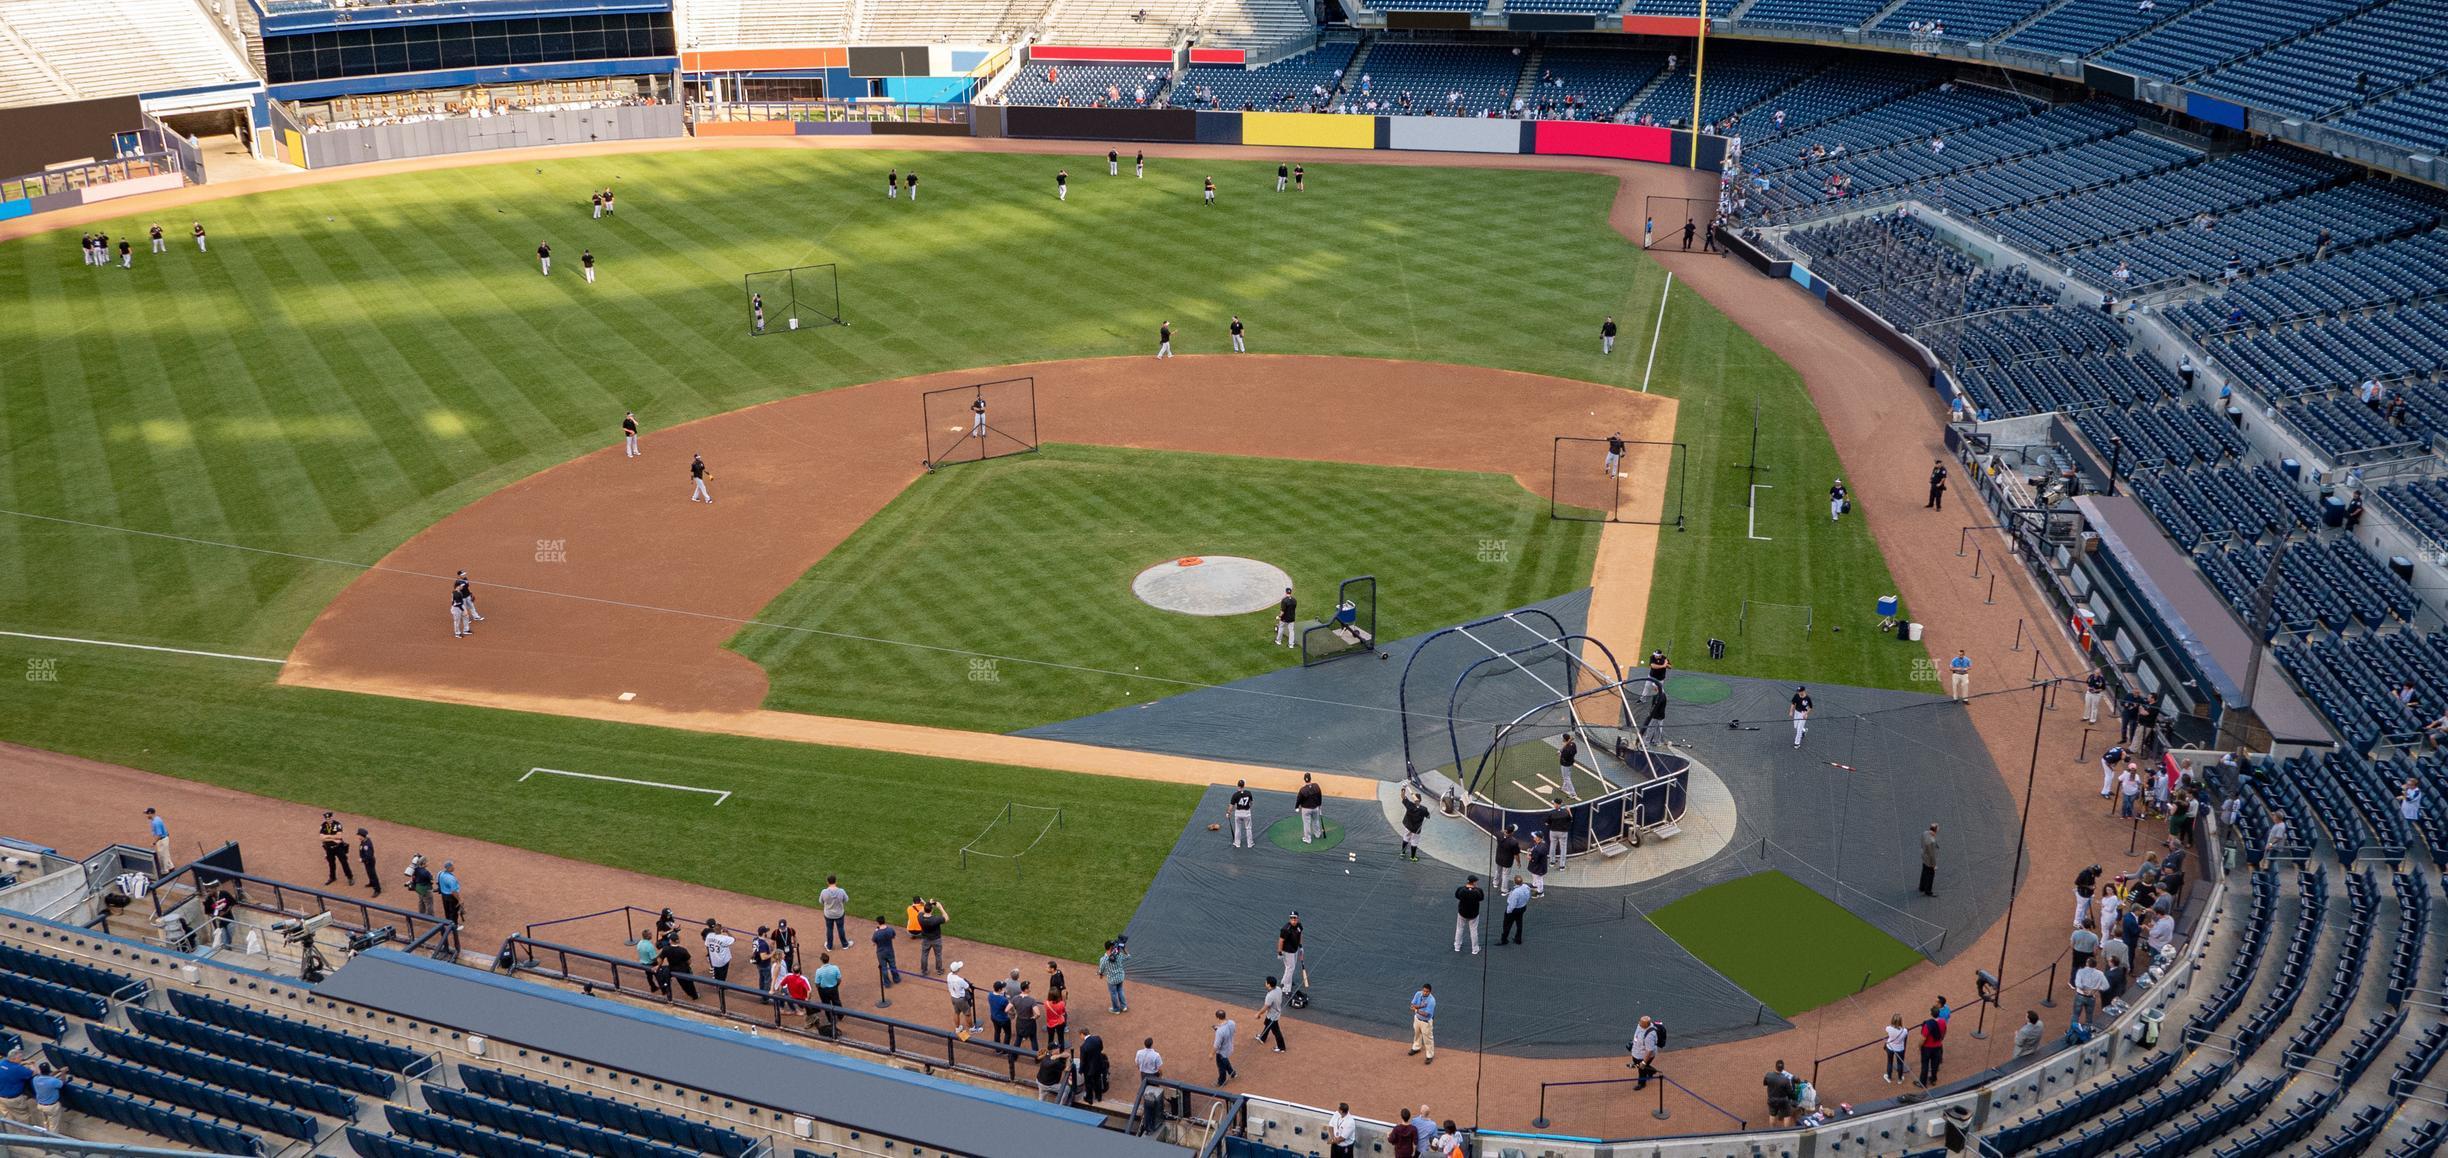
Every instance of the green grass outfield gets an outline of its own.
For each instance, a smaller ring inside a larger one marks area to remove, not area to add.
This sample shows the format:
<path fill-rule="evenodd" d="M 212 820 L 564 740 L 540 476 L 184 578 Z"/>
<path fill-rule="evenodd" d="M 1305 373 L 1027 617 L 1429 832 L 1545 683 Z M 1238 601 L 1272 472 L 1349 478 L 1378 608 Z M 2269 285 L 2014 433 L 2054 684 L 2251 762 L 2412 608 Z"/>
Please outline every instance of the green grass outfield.
<path fill-rule="evenodd" d="M 1084 148 L 1071 157 L 804 150 L 691 151 L 460 168 L 317 185 L 179 210 L 211 228 L 212 252 L 139 253 L 134 271 L 81 266 L 72 228 L 0 245 L 0 625 L 0 629 L 278 657 L 361 565 L 476 497 L 609 442 L 626 407 L 653 429 L 783 396 L 880 378 L 1030 359 L 1144 353 L 1157 321 L 1173 318 L 1184 354 L 1223 349 L 1225 315 L 1240 312 L 1259 351 L 1460 361 L 1637 387 L 1661 283 L 1660 268 L 1605 225 L 1616 182 L 1598 175 L 1359 165 L 1313 166 L 1308 194 L 1272 195 L 1269 164 L 1155 161 L 1148 181 L 1103 178 Z M 299 800 L 738 887 L 803 896 L 810 858 L 764 873 L 758 843 L 801 841 L 793 824 L 734 821 L 738 847 L 698 853 L 670 834 L 602 825 L 578 803 L 489 810 L 462 790 L 488 752 L 574 745 L 680 753 L 736 750 L 712 738 L 278 689 L 248 665 L 156 660 L 0 636 L 0 668 L 56 657 L 58 683 L 0 678 L 0 737 Z M 1892 589 L 1864 526 L 1810 521 L 1835 458 L 1795 373 L 1695 296 L 1675 291 L 1652 389 L 1681 398 L 1693 530 L 1664 533 L 1651 624 L 1685 656 L 1731 621 L 1741 597 L 1812 598 L 1867 621 L 1871 596 Z M 743 272 L 839 261 L 851 327 L 747 338 Z M 1095 893 L 1136 897 L 1156 863 L 1117 841 L 1005 933 L 1034 947 L 1047 929 L 1073 947 L 1107 930 Z M 780 748 L 762 760 L 810 776 L 837 773 L 861 814 L 910 804 L 934 788 L 932 764 Z M 1904 687 L 1909 652 L 1852 632 L 1817 649 L 1811 675 Z M 1752 399 L 1762 399 L 1782 510 L 1746 541 L 1741 505 Z M 880 196 L 887 166 L 925 176 L 922 205 Z M 1595 321 L 1611 312 L 1632 336 L 1612 359 L 1596 354 Z M 585 192 L 609 184 L 623 193 L 615 220 L 589 221 Z M 876 853 L 899 888 L 938 887 L 890 857 L 891 836 Z M 1057 779 L 1046 795 L 1082 798 L 1122 787 Z M 1139 826 L 1171 839 L 1191 797 L 1174 794 L 1175 814 Z M 1083 174 L 1062 206 L 1049 188 L 1058 163 Z M 532 250 L 549 239 L 561 260 L 555 277 L 538 277 Z M 1224 193 L 1217 209 L 1198 207 L 1199 178 L 1214 175 Z M 582 246 L 600 259 L 598 285 L 575 276 Z M 104 222 L 112 236 L 140 234 L 148 219 Z"/>
<path fill-rule="evenodd" d="M 1789 1017 L 1861 991 L 1865 973 L 1873 985 L 1921 961 L 1912 949 L 1781 872 L 1770 870 L 1700 890 L 1649 913 L 1647 918 L 1693 954 L 1783 1016 Z"/>
<path fill-rule="evenodd" d="M 1047 446 L 1040 453 L 961 466 L 922 479 L 756 616 L 761 623 L 820 624 L 831 635 L 751 626 L 731 643 L 771 674 L 767 707 L 1006 732 L 1146 701 L 1151 689 L 1134 671 L 1195 684 L 1219 684 L 1298 663 L 1298 652 L 1272 644 L 1274 609 L 1210 618 L 1160 611 L 1131 596 L 1131 580 L 1149 565 L 1191 554 L 1240 555 L 1283 567 L 1304 594 L 1305 619 L 1325 614 L 1339 580 L 1373 572 L 1381 585 L 1380 637 L 1392 640 L 1587 587 L 1597 540 L 1596 525 L 1550 519 L 1546 501 L 1499 475 L 1079 446 Z M 1001 662 L 982 680 L 960 653 L 1016 655 L 1035 662 Z M 925 645 L 925 649 L 866 641 L 885 638 Z"/>

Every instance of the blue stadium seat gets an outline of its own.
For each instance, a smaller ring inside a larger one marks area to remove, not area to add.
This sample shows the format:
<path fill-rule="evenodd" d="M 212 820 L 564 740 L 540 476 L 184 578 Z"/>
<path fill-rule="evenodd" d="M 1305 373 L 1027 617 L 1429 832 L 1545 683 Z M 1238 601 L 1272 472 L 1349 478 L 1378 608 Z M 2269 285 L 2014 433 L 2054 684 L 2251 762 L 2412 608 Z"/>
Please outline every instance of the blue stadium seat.
<path fill-rule="evenodd" d="M 327 1116 L 353 1120 L 359 1104 L 356 1097 L 329 1085 L 276 1072 L 246 1063 L 99 1026 L 87 1026 L 87 1042 L 107 1055 L 192 1079 L 237 1090 Z"/>
<path fill-rule="evenodd" d="M 131 1024 L 140 1034 L 375 1097 L 390 1097 L 397 1088 L 397 1080 L 391 1073 L 189 1020 L 130 1006 L 126 1011 Z"/>
<path fill-rule="evenodd" d="M 675 1115 L 564 1088 L 532 1079 L 462 1064 L 458 1070 L 468 1091 L 497 1101 L 516 1104 L 684 1148 L 729 1158 L 739 1158 L 754 1146 L 754 1140 L 742 1134 Z"/>
<path fill-rule="evenodd" d="M 418 1076 L 433 1064 L 430 1058 L 410 1049 L 282 1017 L 269 1012 L 174 988 L 166 992 L 174 1010 L 184 1017 L 233 1031 L 389 1072 Z"/>
<path fill-rule="evenodd" d="M 109 998 L 141 1002 L 150 990 L 148 984 L 128 975 L 7 945 L 0 945 L 0 969 Z"/>
<path fill-rule="evenodd" d="M 263 1141 L 254 1134 L 197 1118 L 192 1114 L 80 1081 L 67 1085 L 62 1096 L 68 1110 L 211 1152 L 252 1157 L 264 1154 Z"/>
<path fill-rule="evenodd" d="M 310 1142 L 321 1132 L 314 1119 L 297 1111 L 249 1098 L 210 1085 L 95 1054 L 73 1052 L 55 1044 L 44 1047 L 47 1060 L 56 1068 L 79 1080 L 105 1085 L 135 1096 L 145 1097 L 246 1126 Z"/>
<path fill-rule="evenodd" d="M 1339 83 L 1338 73 L 1349 65 L 1356 51 L 1356 43 L 1324 44 L 1313 50 L 1253 69 L 1217 66 L 1191 66 L 1183 70 L 1167 102 L 1173 107 L 1255 111 L 1299 111 L 1320 109 Z"/>

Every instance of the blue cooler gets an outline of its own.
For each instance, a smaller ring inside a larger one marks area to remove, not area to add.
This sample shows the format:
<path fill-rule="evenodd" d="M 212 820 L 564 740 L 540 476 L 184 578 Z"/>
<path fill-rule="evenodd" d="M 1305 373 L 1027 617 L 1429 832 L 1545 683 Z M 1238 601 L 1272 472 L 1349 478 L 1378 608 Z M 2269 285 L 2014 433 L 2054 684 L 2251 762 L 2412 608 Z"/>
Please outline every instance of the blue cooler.
<path fill-rule="evenodd" d="M 1879 596 L 1876 601 L 1877 612 L 1882 619 L 1892 619 L 1897 615 L 1899 608 L 1899 600 L 1896 595 Z"/>

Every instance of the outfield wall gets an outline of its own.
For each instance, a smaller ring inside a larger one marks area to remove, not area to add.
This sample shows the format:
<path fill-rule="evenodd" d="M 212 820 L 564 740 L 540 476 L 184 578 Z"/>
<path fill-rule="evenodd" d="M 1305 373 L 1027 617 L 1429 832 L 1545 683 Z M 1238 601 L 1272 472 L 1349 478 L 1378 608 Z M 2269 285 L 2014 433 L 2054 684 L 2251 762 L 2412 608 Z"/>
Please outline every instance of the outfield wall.
<path fill-rule="evenodd" d="M 481 118 L 458 118 L 293 134 L 285 131 L 280 135 L 284 151 L 309 168 L 492 150 L 590 142 L 682 137 L 688 133 L 680 107 L 673 104 L 592 109 L 517 113 Z"/>
<path fill-rule="evenodd" d="M 1605 123 L 1339 114 L 1195 111 L 1174 109 L 1013 107 L 979 108 L 975 117 L 980 136 L 1115 142 L 1176 142 L 1364 150 L 1400 150 L 1513 155 L 1589 156 L 1691 166 L 1696 147 L 1698 167 L 1714 170 L 1724 159 L 1725 138 L 1654 127 Z"/>

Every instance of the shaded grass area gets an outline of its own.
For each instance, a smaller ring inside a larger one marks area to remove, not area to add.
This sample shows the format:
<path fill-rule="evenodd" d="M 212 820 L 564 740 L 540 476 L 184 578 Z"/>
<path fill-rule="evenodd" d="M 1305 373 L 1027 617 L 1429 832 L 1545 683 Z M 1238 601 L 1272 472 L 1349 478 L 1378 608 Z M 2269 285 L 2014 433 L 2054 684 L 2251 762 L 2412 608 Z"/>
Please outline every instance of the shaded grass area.
<path fill-rule="evenodd" d="M 1785 874 L 1770 870 L 1700 890 L 1647 914 L 1650 920 L 1693 954 L 1786 1018 L 1850 995 L 1887 978 L 1922 960 L 1908 947 Z"/>
<path fill-rule="evenodd" d="M 1380 638 L 1396 638 L 1560 595 L 1587 586 L 1598 532 L 1594 525 L 1548 519 L 1544 500 L 1499 475 L 1079 446 L 1049 446 L 1038 453 L 968 465 L 923 477 L 759 614 L 759 622 L 731 642 L 772 676 L 767 706 L 789 710 L 1003 731 L 1065 720 L 1299 663 L 1298 651 L 1273 644 L 1275 609 L 1208 618 L 1158 610 L 1133 596 L 1132 579 L 1151 565 L 1189 555 L 1236 555 L 1273 563 L 1293 578 L 1305 623 L 1327 615 L 1339 580 L 1374 573 L 1382 594 Z"/>
<path fill-rule="evenodd" d="M 956 917 L 955 935 L 1083 960 L 1126 923 L 1201 794 L 1196 787 L 759 740 L 275 686 L 273 671 L 208 660 L 49 645 L 58 682 L 0 681 L 0 710 L 15 741 L 371 818 L 380 842 L 385 820 L 805 905 L 830 873 L 839 874 L 864 913 L 915 893 L 942 897 Z M 958 853 L 1012 802 L 1061 807 L 1064 821 L 1035 841 L 1044 816 L 1023 813 L 985 847 L 1005 854 L 1027 847 L 1024 877 L 1009 862 L 975 857 L 964 871 Z M 703 794 L 544 776 L 518 781 L 535 766 L 734 791 L 718 808 Z M 474 897 L 516 888 L 465 852 L 457 857 Z M 21 671 L 32 644 L 0 639 L 0 663 Z M 94 806 L 93 800 L 18 800 L 36 809 Z M 644 895 L 598 899 L 655 909 L 665 901 Z M 131 839 L 141 832 L 140 801 L 126 801 Z M 145 727 L 96 728 L 96 720 L 145 721 Z M 757 913 L 722 914 L 729 923 L 754 927 Z M 438 862 L 454 853 L 445 847 L 420 849 Z M 399 859 L 412 850 L 382 842 Z"/>

